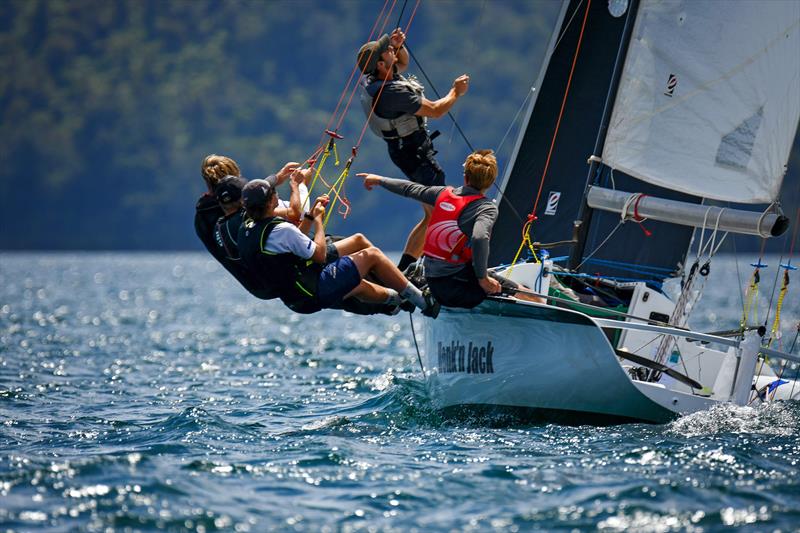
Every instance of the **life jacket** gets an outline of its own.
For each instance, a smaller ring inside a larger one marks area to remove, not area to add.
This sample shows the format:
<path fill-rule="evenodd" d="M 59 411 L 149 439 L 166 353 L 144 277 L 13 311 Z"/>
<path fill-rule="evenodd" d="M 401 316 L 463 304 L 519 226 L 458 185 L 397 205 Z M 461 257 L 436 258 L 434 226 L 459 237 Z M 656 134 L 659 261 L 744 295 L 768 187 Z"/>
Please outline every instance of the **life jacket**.
<path fill-rule="evenodd" d="M 242 223 L 243 215 L 243 210 L 240 210 L 230 215 L 221 217 L 217 221 L 214 228 L 214 241 L 219 249 L 229 261 L 237 261 L 241 260 L 237 242 L 238 236 L 238 230 Z"/>
<path fill-rule="evenodd" d="M 468 237 L 462 232 L 458 225 L 458 218 L 466 206 L 475 201 L 485 197 L 481 194 L 464 196 L 457 195 L 452 187 L 448 187 L 438 195 L 426 232 L 423 253 L 426 256 L 445 261 L 452 264 L 465 264 L 472 260 L 472 251 Z"/>
<path fill-rule="evenodd" d="M 363 76 L 359 83 L 360 89 L 360 100 L 365 114 L 369 119 L 370 129 L 378 136 L 386 140 L 391 140 L 405 137 L 417 131 L 426 129 L 427 118 L 405 113 L 397 118 L 389 119 L 378 116 L 372 109 L 376 98 L 384 81 L 373 76 Z M 424 88 L 413 76 L 405 77 L 397 75 L 394 79 L 386 81 L 387 85 L 392 84 L 401 86 L 422 97 Z"/>
<path fill-rule="evenodd" d="M 323 267 L 309 259 L 303 259 L 289 252 L 279 253 L 266 251 L 266 244 L 273 229 L 279 224 L 287 221 L 278 217 L 271 217 L 258 221 L 247 219 L 240 228 L 238 240 L 240 256 L 248 270 L 258 278 L 263 285 L 275 291 L 286 306 L 298 313 L 313 313 L 321 309 L 317 300 L 319 277 Z"/>

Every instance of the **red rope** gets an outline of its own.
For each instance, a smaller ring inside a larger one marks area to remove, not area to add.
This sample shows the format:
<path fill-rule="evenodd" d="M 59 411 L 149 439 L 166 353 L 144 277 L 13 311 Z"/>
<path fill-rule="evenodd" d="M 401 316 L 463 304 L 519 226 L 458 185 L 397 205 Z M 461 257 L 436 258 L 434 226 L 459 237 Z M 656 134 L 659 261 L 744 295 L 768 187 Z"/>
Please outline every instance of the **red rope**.
<path fill-rule="evenodd" d="M 564 111 L 571 84 L 571 82 L 581 47 L 583 35 L 591 5 L 591 0 L 588 0 L 584 17 L 581 28 L 579 37 L 568 80 L 557 121 L 556 126 L 548 153 L 540 184 L 538 189 L 537 194 L 531 214 L 536 220 L 536 212 L 545 180 L 548 170 L 555 143 Z"/>
<path fill-rule="evenodd" d="M 336 126 L 336 132 L 340 128 L 346 116 L 355 94 L 358 89 L 358 81 L 356 81 L 350 93 L 349 98 Z M 393 0 L 391 7 L 386 15 L 384 21 L 378 34 L 382 33 L 388 24 L 390 17 L 395 7 L 397 0 Z M 374 53 L 374 49 L 369 52 L 366 63 L 369 63 Z M 358 68 L 358 60 L 354 69 L 351 75 L 351 81 L 353 76 Z M 372 34 L 371 34 L 369 40 L 372 40 Z M 348 81 L 348 89 L 349 87 L 350 81 Z M 376 27 L 378 21 L 376 19 Z M 383 13 L 382 9 L 381 16 Z"/>
<path fill-rule="evenodd" d="M 386 75 L 377 94 L 374 99 L 373 104 L 368 115 L 358 139 L 357 143 L 353 149 L 355 154 L 358 150 L 368 127 L 371 118 L 379 101 L 381 95 L 386 84 L 392 73 L 391 71 L 387 71 Z M 420 0 L 417 0 L 414 8 L 404 31 L 407 34 L 409 30 L 420 2 Z"/>
<path fill-rule="evenodd" d="M 352 81 L 358 68 L 358 59 L 351 72 L 350 77 L 339 98 L 337 105 L 328 122 L 319 141 L 317 150 L 322 150 L 327 143 L 327 134 L 335 120 L 342 102 L 350 87 Z M 393 0 L 391 7 L 384 18 L 384 13 L 389 0 L 385 0 L 382 9 L 376 18 L 367 41 L 371 41 L 375 35 L 375 30 L 382 17 L 384 20 L 379 32 L 382 32 L 388 22 L 397 0 Z M 345 109 L 337 126 L 335 132 L 340 126 L 346 113 Z M 372 56 L 372 50 L 367 60 L 369 61 Z"/>

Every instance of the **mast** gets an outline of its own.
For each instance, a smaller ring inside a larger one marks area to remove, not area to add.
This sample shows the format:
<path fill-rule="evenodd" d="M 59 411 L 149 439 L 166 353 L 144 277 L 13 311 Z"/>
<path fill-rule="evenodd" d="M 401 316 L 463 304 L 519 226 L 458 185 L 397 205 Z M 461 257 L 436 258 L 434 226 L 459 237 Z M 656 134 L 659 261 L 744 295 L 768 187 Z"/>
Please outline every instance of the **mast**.
<path fill-rule="evenodd" d="M 603 114 L 589 168 L 578 218 L 575 222 L 575 236 L 577 240 L 571 251 L 568 264 L 568 269 L 575 269 L 580 264 L 585 250 L 588 230 L 591 223 L 593 210 L 588 204 L 586 199 L 594 178 L 598 170 L 599 160 L 596 156 L 601 152 L 606 136 L 624 64 L 639 6 L 639 0 L 631 0 L 628 10 L 622 36 L 615 63 L 611 82 L 604 106 Z"/>

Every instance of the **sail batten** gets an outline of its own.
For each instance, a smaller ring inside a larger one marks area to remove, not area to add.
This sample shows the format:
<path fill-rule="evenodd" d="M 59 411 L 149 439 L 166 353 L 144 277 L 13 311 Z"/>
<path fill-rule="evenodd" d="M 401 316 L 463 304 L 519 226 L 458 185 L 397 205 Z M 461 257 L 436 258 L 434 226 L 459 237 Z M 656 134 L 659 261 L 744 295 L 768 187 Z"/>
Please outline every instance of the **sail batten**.
<path fill-rule="evenodd" d="M 648 183 L 700 197 L 742 203 L 768 203 L 775 200 L 779 192 L 800 115 L 800 2 L 775 0 L 768 2 L 742 0 L 726 4 L 724 10 L 715 2 L 679 0 L 664 1 L 644 0 L 640 6 L 602 157 L 605 164 Z"/>

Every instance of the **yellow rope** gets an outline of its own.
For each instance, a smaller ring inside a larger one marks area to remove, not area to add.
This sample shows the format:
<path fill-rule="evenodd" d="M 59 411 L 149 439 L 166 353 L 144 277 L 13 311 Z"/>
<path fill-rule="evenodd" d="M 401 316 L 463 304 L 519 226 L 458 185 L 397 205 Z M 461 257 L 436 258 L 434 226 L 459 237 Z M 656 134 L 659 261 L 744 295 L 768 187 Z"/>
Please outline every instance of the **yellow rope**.
<path fill-rule="evenodd" d="M 746 293 L 746 298 L 743 310 L 742 319 L 739 326 L 744 330 L 750 318 L 750 312 L 753 307 L 753 303 L 755 300 L 755 313 L 756 317 L 755 320 L 757 323 L 757 300 L 759 284 L 759 269 L 756 268 L 751 276 L 751 280 Z"/>
<path fill-rule="evenodd" d="M 308 206 L 313 190 L 317 180 L 320 176 L 322 170 L 332 150 L 335 152 L 335 145 L 334 140 L 332 137 L 327 144 L 319 163 L 314 176 L 308 189 L 308 194 L 301 208 L 301 212 L 304 212 Z"/>
<path fill-rule="evenodd" d="M 784 278 L 777 303 L 774 322 L 771 329 L 770 342 L 776 337 L 780 327 L 781 310 L 782 310 L 783 301 L 788 290 L 789 280 L 788 269 L 784 273 Z"/>
<path fill-rule="evenodd" d="M 327 227 L 328 222 L 333 211 L 333 208 L 337 199 L 344 203 L 344 199 L 340 195 L 341 192 L 344 186 L 345 181 L 349 174 L 352 161 L 352 157 L 347 163 L 344 169 L 337 179 L 331 187 L 328 194 L 332 197 L 328 206 L 327 205 L 326 214 L 323 223 L 324 227 Z"/>
<path fill-rule="evenodd" d="M 537 256 L 530 237 L 529 231 L 532 221 L 528 220 L 523 227 L 523 234 L 522 241 L 515 255 L 511 265 L 506 274 L 503 274 L 507 277 L 510 276 L 520 256 L 523 249 L 527 245 L 536 263 L 541 263 Z"/>

